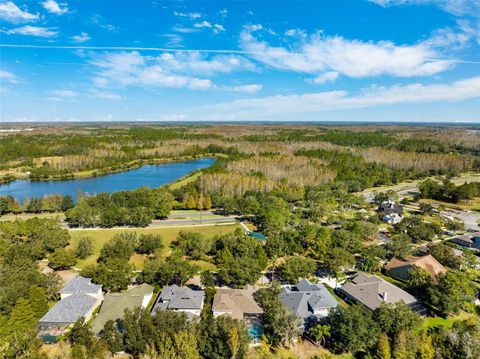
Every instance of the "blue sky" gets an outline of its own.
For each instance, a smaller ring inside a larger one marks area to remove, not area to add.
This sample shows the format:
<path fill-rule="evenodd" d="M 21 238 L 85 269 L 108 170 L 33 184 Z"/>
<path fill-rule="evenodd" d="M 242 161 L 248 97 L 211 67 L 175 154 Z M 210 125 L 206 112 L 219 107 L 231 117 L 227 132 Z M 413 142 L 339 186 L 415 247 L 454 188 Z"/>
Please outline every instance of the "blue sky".
<path fill-rule="evenodd" d="M 388 121 L 480 122 L 480 0 L 374 0 L 332 1 L 220 1 L 38 0 L 0 0 L 0 122 L 19 121 L 265 121 Z"/>

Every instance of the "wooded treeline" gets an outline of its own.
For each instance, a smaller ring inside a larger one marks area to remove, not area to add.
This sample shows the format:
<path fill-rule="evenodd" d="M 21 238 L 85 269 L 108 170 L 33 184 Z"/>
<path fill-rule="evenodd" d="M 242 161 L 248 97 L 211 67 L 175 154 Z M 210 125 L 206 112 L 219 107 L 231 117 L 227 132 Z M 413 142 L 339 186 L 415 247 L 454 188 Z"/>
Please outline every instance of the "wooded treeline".
<path fill-rule="evenodd" d="M 330 149 L 349 150 L 355 155 L 360 155 L 369 161 L 379 162 L 393 169 L 412 169 L 419 172 L 432 171 L 451 171 L 474 170 L 480 168 L 479 147 L 475 140 L 479 133 L 474 130 L 454 128 L 384 128 L 373 130 L 358 128 L 331 128 L 311 125 L 300 129 L 280 125 L 249 128 L 235 126 L 236 134 L 227 126 L 185 127 L 179 126 L 119 127 L 77 127 L 35 131 L 25 134 L 11 134 L 0 136 L 0 170 L 6 171 L 5 181 L 28 171 L 30 179 L 35 180 L 70 178 L 80 171 L 92 171 L 92 176 L 129 168 L 158 159 L 177 159 L 192 156 L 202 156 L 214 154 L 251 153 L 261 154 L 265 153 L 291 155 L 300 150 Z M 457 137 L 464 135 L 465 141 L 452 142 L 447 133 Z M 421 140 L 421 135 L 427 136 L 428 140 Z"/>

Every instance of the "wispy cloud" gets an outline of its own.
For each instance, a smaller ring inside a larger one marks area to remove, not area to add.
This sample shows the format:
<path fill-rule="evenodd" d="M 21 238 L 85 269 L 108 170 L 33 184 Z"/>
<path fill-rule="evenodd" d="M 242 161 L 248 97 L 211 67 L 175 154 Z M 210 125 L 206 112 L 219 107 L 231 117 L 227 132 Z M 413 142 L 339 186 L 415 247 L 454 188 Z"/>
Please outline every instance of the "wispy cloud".
<path fill-rule="evenodd" d="M 82 32 L 78 35 L 72 36 L 71 38 L 73 42 L 79 43 L 83 43 L 88 41 L 92 39 L 91 38 L 86 32 Z"/>
<path fill-rule="evenodd" d="M 119 100 L 124 98 L 124 97 L 118 94 L 111 92 L 101 91 L 97 89 L 92 89 L 90 92 L 94 97 L 99 98 L 111 100 Z"/>
<path fill-rule="evenodd" d="M 329 71 L 331 72 L 326 72 L 312 79 L 308 79 L 308 81 L 313 83 L 316 84 L 324 84 L 328 82 L 333 82 L 339 77 L 339 73 L 334 71 Z"/>
<path fill-rule="evenodd" d="M 369 0 L 370 2 L 386 7 L 391 6 L 414 5 L 432 5 L 437 6 L 445 11 L 453 14 L 458 16 L 465 15 L 480 17 L 480 0 Z"/>
<path fill-rule="evenodd" d="M 235 71 L 255 71 L 255 65 L 243 57 L 235 55 L 222 55 L 208 56 L 204 54 L 192 52 L 182 53 L 164 53 L 155 57 L 142 55 L 138 52 L 118 52 L 97 55 L 93 54 L 90 63 L 97 68 L 94 83 L 99 88 L 107 88 L 129 86 L 154 87 L 187 88 L 197 90 L 203 90 L 217 87 L 210 78 L 216 74 L 229 73 Z M 253 93 L 258 86 L 247 88 L 242 91 Z M 242 90 L 239 86 L 238 91 Z"/>
<path fill-rule="evenodd" d="M 198 19 L 202 17 L 203 16 L 199 13 L 197 12 L 186 12 L 188 13 L 174 11 L 174 15 L 178 17 L 185 17 L 191 19 Z"/>
<path fill-rule="evenodd" d="M 57 36 L 58 32 L 49 28 L 44 27 L 40 27 L 27 25 L 28 26 L 25 26 L 4 31 L 7 34 L 23 35 L 41 37 L 53 37 Z"/>
<path fill-rule="evenodd" d="M 141 55 L 137 52 L 131 52 L 127 53 L 110 53 L 95 57 L 91 60 L 91 64 L 96 66 L 99 70 L 93 82 L 99 87 L 118 87 L 129 86 L 152 87 L 183 88 L 187 88 L 195 90 L 211 88 L 214 84 L 208 79 L 195 77 L 171 72 L 164 68 L 156 61 Z"/>
<path fill-rule="evenodd" d="M 113 31 L 117 29 L 115 26 L 109 23 L 105 20 L 105 18 L 98 14 L 94 15 L 90 18 L 91 23 L 99 27 L 109 31 Z"/>
<path fill-rule="evenodd" d="M 56 97 L 71 98 L 78 96 L 77 95 L 77 93 L 71 90 L 53 90 L 48 93 Z"/>
<path fill-rule="evenodd" d="M 9 83 L 10 84 L 15 84 L 19 83 L 19 80 L 17 76 L 11 72 L 4 70 L 0 70 L 0 78 L 1 82 Z"/>
<path fill-rule="evenodd" d="M 0 20 L 5 21 L 16 24 L 21 23 L 35 21 L 39 19 L 39 14 L 33 14 L 21 9 L 11 1 L 10 1 L 0 3 Z"/>
<path fill-rule="evenodd" d="M 459 101 L 476 98 L 480 98 L 480 76 L 443 84 L 432 84 L 426 85 L 417 83 L 408 85 L 396 85 L 389 87 L 370 87 L 362 89 L 357 93 L 353 94 L 346 91 L 335 91 L 311 93 L 292 95 L 281 95 L 259 98 L 242 99 L 233 101 L 193 108 L 184 112 L 192 118 L 201 118 L 205 120 L 226 120 L 276 119 L 290 115 L 301 115 L 307 113 L 319 113 L 329 111 L 336 111 L 392 105 L 424 103 L 433 103 L 441 101 Z"/>
<path fill-rule="evenodd" d="M 228 90 L 239 93 L 248 94 L 253 94 L 258 92 L 262 90 L 263 86 L 264 85 L 258 84 L 248 84 L 246 85 L 241 85 L 229 87 L 224 87 Z"/>
<path fill-rule="evenodd" d="M 210 22 L 206 21 L 203 21 L 199 23 L 195 23 L 192 25 L 196 28 L 212 28 L 212 24 Z"/>
<path fill-rule="evenodd" d="M 62 6 L 54 0 L 46 0 L 42 2 L 42 6 L 49 12 L 53 14 L 60 15 L 62 15 L 68 12 L 68 8 L 67 4 L 62 4 Z"/>
<path fill-rule="evenodd" d="M 254 59 L 273 68 L 311 74 L 321 74 L 327 71 L 333 71 L 346 76 L 356 78 L 385 75 L 404 77 L 431 75 L 444 71 L 452 66 L 451 62 L 435 59 L 441 56 L 429 42 L 410 45 L 397 45 L 389 41 L 371 42 L 346 39 L 340 36 L 327 36 L 322 33 L 315 33 L 305 38 L 302 36 L 288 46 L 274 46 L 265 41 L 259 40 L 255 33 L 263 28 L 259 25 L 245 27 L 240 36 L 240 45 L 242 49 L 253 54 Z"/>

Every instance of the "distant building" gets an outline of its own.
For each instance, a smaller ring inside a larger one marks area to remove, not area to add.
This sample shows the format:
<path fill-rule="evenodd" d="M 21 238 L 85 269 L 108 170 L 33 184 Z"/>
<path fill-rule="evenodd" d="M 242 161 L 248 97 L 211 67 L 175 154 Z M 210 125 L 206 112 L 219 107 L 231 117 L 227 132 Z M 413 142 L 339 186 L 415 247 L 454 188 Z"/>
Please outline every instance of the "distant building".
<path fill-rule="evenodd" d="M 395 202 L 388 200 L 390 201 L 385 201 L 381 203 L 377 210 L 379 213 L 383 213 L 384 215 L 388 215 L 393 214 L 402 215 L 403 211 L 403 207 Z"/>
<path fill-rule="evenodd" d="M 449 240 L 452 242 L 459 245 L 464 247 L 469 248 L 476 250 L 480 250 L 480 231 L 469 233 L 468 233 L 464 235 L 458 236 L 451 239 Z"/>
<path fill-rule="evenodd" d="M 422 269 L 426 271 L 432 278 L 436 278 L 440 274 L 446 273 L 445 267 L 441 264 L 431 255 L 427 255 L 419 257 L 410 256 L 402 260 L 395 258 L 391 260 L 385 265 L 385 269 L 389 275 L 395 278 L 403 280 L 408 280 L 408 271 L 414 267 L 414 266 Z"/>
<path fill-rule="evenodd" d="M 200 316 L 203 308 L 205 294 L 204 291 L 195 291 L 187 287 L 180 287 L 176 285 L 172 285 L 164 288 L 157 299 L 152 311 L 152 315 L 158 310 L 171 310 L 184 312 L 191 318 Z"/>
<path fill-rule="evenodd" d="M 302 319 L 304 322 L 313 316 L 319 319 L 327 317 L 329 313 L 330 309 L 334 308 L 338 306 L 338 302 L 322 283 L 312 284 L 309 280 L 303 279 L 293 286 L 287 286 L 282 289 L 279 296 L 282 303 L 284 305 L 293 313 Z"/>
<path fill-rule="evenodd" d="M 393 225 L 397 224 L 401 222 L 403 218 L 399 214 L 395 213 L 390 213 L 392 214 L 387 214 L 382 217 L 382 221 L 385 223 L 391 224 Z"/>
<path fill-rule="evenodd" d="M 376 275 L 369 275 L 361 272 L 353 278 L 351 282 L 347 282 L 337 290 L 347 299 L 362 304 L 372 310 L 378 309 L 383 302 L 392 304 L 397 303 L 402 301 L 409 306 L 415 311 L 420 314 L 425 314 L 425 308 L 418 302 L 416 298 L 403 290 Z"/>
<path fill-rule="evenodd" d="M 60 292 L 61 299 L 40 319 L 38 324 L 39 336 L 47 340 L 51 340 L 56 337 L 64 333 L 67 328 L 83 317 L 87 321 L 90 319 L 95 309 L 101 304 L 103 298 L 102 285 L 91 284 L 91 279 L 79 276 L 68 282 Z"/>
<path fill-rule="evenodd" d="M 123 318 L 125 309 L 130 309 L 132 310 L 136 308 L 146 309 L 152 298 L 154 288 L 147 284 L 141 284 L 121 293 L 108 293 L 106 294 L 102 305 L 98 314 L 92 322 L 92 331 L 97 334 L 102 330 L 107 321 L 112 320 L 114 321 Z"/>

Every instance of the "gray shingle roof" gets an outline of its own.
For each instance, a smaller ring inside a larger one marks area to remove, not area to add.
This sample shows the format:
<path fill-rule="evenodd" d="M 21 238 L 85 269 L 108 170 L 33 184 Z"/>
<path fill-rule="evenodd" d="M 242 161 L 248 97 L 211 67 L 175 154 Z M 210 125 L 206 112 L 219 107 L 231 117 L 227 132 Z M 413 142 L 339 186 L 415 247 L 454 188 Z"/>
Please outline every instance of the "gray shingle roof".
<path fill-rule="evenodd" d="M 59 301 L 40 319 L 39 323 L 75 323 L 79 319 L 86 316 L 89 311 L 96 305 L 98 299 L 86 294 L 75 294 Z"/>
<path fill-rule="evenodd" d="M 91 284 L 91 278 L 87 278 L 80 276 L 78 276 L 69 281 L 60 291 L 61 294 L 85 293 L 98 293 L 98 291 L 102 289 L 102 285 Z"/>
<path fill-rule="evenodd" d="M 314 311 L 318 310 L 334 308 L 338 305 L 338 303 L 329 291 L 325 288 L 323 284 L 314 284 L 305 279 L 303 279 L 296 284 L 295 286 L 282 288 L 280 295 L 280 301 L 296 315 L 304 319 L 314 315 Z"/>
<path fill-rule="evenodd" d="M 176 285 L 172 285 L 167 287 L 163 289 L 155 304 L 153 312 L 157 309 L 197 310 L 201 309 L 203 305 L 204 297 L 205 296 L 203 291 L 195 291 L 187 287 L 180 287 Z"/>
<path fill-rule="evenodd" d="M 395 303 L 403 301 L 407 304 L 412 305 L 416 304 L 417 302 L 416 298 L 403 290 L 375 275 L 368 275 L 364 273 L 359 273 L 352 281 L 344 284 L 340 289 L 346 296 L 364 305 L 373 310 L 379 308 L 382 302 L 391 303 Z"/>

